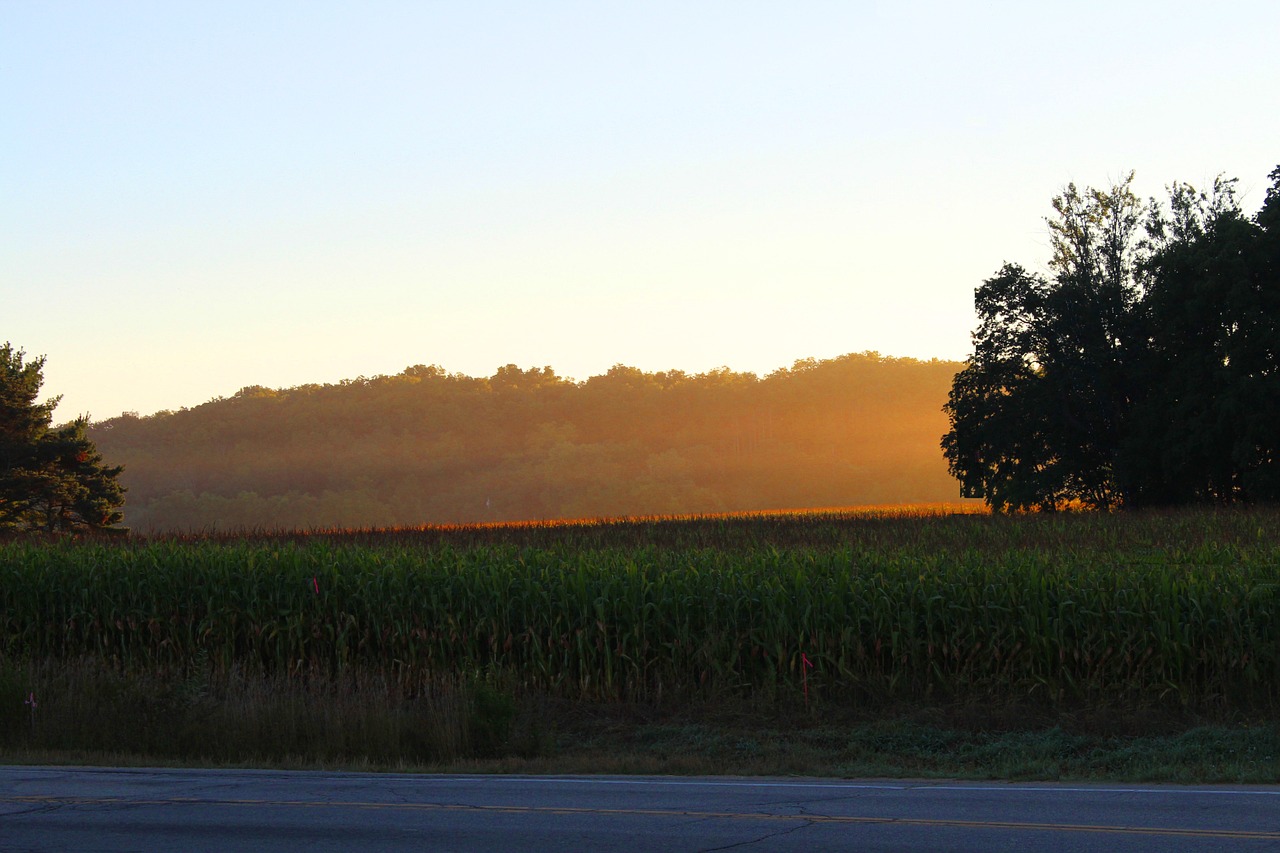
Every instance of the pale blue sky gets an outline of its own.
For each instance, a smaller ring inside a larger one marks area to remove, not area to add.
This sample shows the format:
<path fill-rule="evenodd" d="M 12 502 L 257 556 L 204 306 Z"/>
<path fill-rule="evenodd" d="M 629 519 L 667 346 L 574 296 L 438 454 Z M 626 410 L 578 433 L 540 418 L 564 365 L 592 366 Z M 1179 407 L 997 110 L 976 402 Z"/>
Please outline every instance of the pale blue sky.
<path fill-rule="evenodd" d="M 192 406 L 252 383 L 277 387 L 398 371 L 418 362 L 481 376 L 510 361 L 584 379 L 620 362 L 648 370 L 729 368 L 766 373 L 800 359 L 874 349 L 890 355 L 962 359 L 969 351 L 973 289 L 1005 260 L 1044 265 L 1049 199 L 1066 183 L 1103 184 L 1136 168 L 1140 193 L 1157 195 L 1174 179 L 1206 184 L 1220 171 L 1240 178 L 1246 210 L 1257 209 L 1280 154 L 1280 3 L 1165 3 L 593 2 L 0 2 L 0 337 L 48 358 L 45 392 L 65 395 L 58 418 Z"/>

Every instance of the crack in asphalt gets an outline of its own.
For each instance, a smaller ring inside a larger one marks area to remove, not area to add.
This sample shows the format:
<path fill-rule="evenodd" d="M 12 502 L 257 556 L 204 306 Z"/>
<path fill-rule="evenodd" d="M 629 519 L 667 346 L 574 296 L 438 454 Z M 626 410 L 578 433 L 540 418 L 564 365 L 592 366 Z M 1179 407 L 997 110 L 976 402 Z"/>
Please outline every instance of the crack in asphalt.
<path fill-rule="evenodd" d="M 57 801 L 45 802 L 32 803 L 30 807 L 17 810 L 0 813 L 0 821 L 6 818 L 26 816 L 36 814 L 42 814 L 54 812 L 61 810 L 67 803 Z"/>
<path fill-rule="evenodd" d="M 779 801 L 756 805 L 768 807 L 791 806 L 797 809 L 798 813 L 794 815 L 778 815 L 777 817 L 792 817 L 801 822 L 794 826 L 785 826 L 755 838 L 720 846 L 700 849 L 697 853 L 715 853 L 721 851 L 748 847 L 780 837 L 785 836 L 802 829 L 813 826 L 815 821 L 811 819 L 805 807 L 808 803 L 817 801 L 822 802 L 837 799 L 848 799 L 848 797 L 833 797 L 802 801 L 790 800 Z M 708 817 L 703 820 L 712 821 L 718 818 Z"/>
<path fill-rule="evenodd" d="M 768 833 L 756 838 L 721 846 L 701 849 L 698 853 L 712 853 L 755 845 L 772 839 L 790 834 L 797 831 L 814 825 L 814 821 L 805 819 L 803 815 L 797 815 L 796 819 L 804 821 L 797 826 L 787 827 Z"/>

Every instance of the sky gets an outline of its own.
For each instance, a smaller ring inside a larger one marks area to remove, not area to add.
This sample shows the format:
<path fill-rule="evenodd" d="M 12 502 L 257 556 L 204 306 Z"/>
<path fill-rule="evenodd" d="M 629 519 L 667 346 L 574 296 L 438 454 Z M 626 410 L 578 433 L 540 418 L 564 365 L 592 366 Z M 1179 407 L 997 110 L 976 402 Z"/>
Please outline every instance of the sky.
<path fill-rule="evenodd" d="M 1257 210 L 1280 158 L 1280 3 L 1266 2 L 706 2 L 235 2 L 0 0 L 0 338 L 46 359 L 44 394 L 63 396 L 54 420 L 190 407 L 253 384 L 276 388 L 401 372 L 416 363 L 481 377 L 510 362 L 582 380 L 620 363 L 646 369 L 769 371 L 850 352 L 962 360 L 970 351 L 973 290 L 1007 260 L 1044 269 L 1051 198 L 1069 182 L 1102 187 L 1136 169 L 1140 195 L 1161 195 L 1172 180 L 1208 185 L 1218 173 L 1238 177 L 1244 210 Z"/>

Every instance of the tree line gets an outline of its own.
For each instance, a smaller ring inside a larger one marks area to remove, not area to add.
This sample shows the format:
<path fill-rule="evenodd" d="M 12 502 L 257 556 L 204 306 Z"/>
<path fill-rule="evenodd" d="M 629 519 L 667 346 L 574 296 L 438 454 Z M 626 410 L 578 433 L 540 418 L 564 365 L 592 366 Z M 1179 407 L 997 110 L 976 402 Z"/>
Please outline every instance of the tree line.
<path fill-rule="evenodd" d="M 957 492 L 936 444 L 946 422 L 940 407 L 960 363 L 906 359 L 861 352 L 827 360 L 806 359 L 765 376 L 722 369 L 693 375 L 680 371 L 647 372 L 621 365 L 578 383 L 548 368 L 504 366 L 487 378 L 445 372 L 440 366 L 413 365 L 400 374 L 281 389 L 254 386 L 195 407 L 140 417 L 129 414 L 92 424 L 91 435 L 105 454 L 125 467 L 120 481 L 130 489 L 125 521 L 134 530 L 279 527 L 379 526 L 708 512 L 955 500 Z"/>
<path fill-rule="evenodd" d="M 977 289 L 975 300 L 979 324 L 973 335 L 974 353 L 954 380 L 945 409 L 951 426 L 941 442 L 949 467 L 968 497 L 982 497 L 996 510 L 1047 510 L 1073 506 L 1105 508 L 1280 500 L 1280 167 L 1275 169 L 1262 208 L 1250 217 L 1241 212 L 1234 179 L 1219 178 L 1207 192 L 1176 182 L 1165 200 L 1141 202 L 1132 189 L 1133 174 L 1106 189 L 1068 187 L 1054 199 L 1049 225 L 1052 251 L 1048 277 L 1009 262 Z"/>

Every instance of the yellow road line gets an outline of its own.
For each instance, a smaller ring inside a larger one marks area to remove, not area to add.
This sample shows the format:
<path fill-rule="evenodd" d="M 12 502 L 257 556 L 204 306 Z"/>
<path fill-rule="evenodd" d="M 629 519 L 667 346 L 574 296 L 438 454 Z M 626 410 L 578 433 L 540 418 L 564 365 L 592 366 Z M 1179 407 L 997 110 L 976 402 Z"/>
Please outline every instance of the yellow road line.
<path fill-rule="evenodd" d="M 546 814 L 564 816 L 627 816 L 774 821 L 869 825 L 873 824 L 943 828 L 991 829 L 1047 831 L 1261 840 L 1280 840 L 1280 831 L 1264 831 L 1054 823 L 866 816 L 702 811 L 663 809 L 619 809 L 558 806 L 476 805 L 429 803 L 384 803 L 361 801 L 323 801 L 183 798 L 143 799 L 108 797 L 13 796 L 0 798 L 0 804 L 83 806 L 88 805 L 161 806 L 180 805 L 339 808 L 433 812 L 438 811 L 474 812 L 517 814 Z"/>

